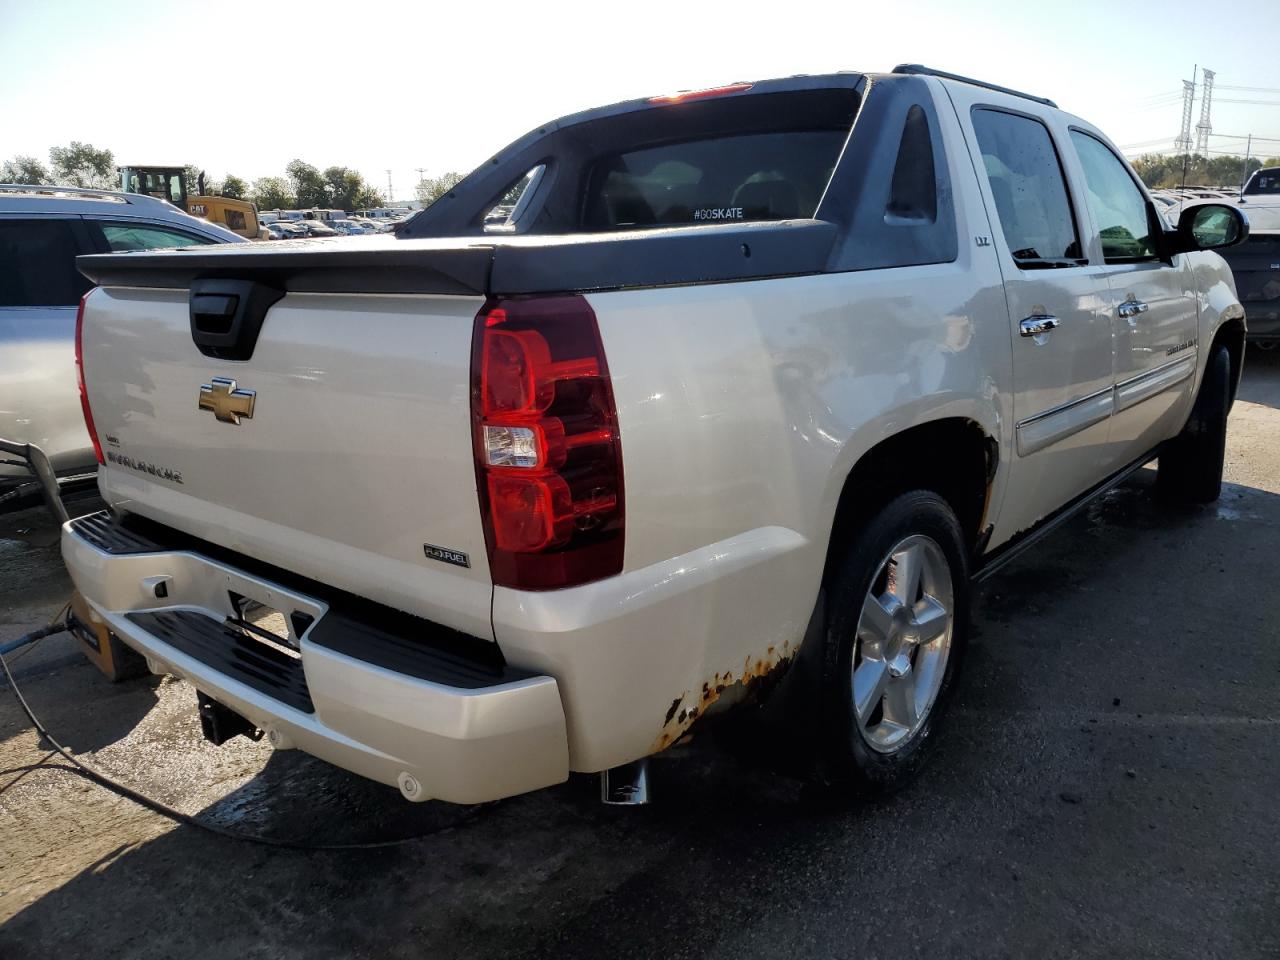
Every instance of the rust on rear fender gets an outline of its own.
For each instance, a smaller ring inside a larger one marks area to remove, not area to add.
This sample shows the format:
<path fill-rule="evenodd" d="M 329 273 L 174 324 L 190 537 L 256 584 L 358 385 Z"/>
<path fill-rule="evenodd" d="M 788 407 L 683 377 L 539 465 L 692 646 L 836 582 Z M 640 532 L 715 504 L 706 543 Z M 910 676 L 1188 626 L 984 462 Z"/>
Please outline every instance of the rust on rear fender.
<path fill-rule="evenodd" d="M 695 722 L 711 713 L 719 713 L 745 702 L 761 700 L 771 690 L 791 666 L 800 648 L 799 641 L 786 640 L 779 645 L 770 645 L 763 656 L 746 656 L 741 669 L 716 672 L 696 693 L 686 690 L 674 699 L 666 711 L 661 730 L 648 753 L 653 754 L 665 750 L 688 733 Z"/>

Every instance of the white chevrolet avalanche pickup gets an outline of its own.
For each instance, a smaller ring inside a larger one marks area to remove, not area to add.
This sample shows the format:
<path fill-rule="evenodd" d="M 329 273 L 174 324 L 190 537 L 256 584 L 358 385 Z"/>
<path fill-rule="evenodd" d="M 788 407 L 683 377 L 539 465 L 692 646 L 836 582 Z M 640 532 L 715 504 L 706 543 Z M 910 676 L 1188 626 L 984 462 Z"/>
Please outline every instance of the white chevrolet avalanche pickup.
<path fill-rule="evenodd" d="M 79 268 L 99 285 L 82 301 L 76 342 L 84 406 L 108 511 L 67 523 L 61 547 L 90 622 L 194 686 L 212 740 L 245 730 L 393 786 L 411 800 L 484 801 L 558 784 L 573 772 L 643 771 L 643 760 L 733 713 L 820 781 L 856 790 L 894 788 L 910 779 L 934 743 L 965 647 L 970 585 L 1136 468 L 1159 458 L 1158 489 L 1187 501 L 1213 501 L 1220 489 L 1227 414 L 1241 373 L 1246 325 L 1229 270 L 1212 249 L 1241 241 L 1249 224 L 1234 207 L 1200 205 L 1170 229 L 1119 152 L 1100 131 L 1043 99 L 914 65 L 886 73 L 807 76 L 656 97 L 571 115 L 521 137 L 390 236 L 80 257 Z"/>

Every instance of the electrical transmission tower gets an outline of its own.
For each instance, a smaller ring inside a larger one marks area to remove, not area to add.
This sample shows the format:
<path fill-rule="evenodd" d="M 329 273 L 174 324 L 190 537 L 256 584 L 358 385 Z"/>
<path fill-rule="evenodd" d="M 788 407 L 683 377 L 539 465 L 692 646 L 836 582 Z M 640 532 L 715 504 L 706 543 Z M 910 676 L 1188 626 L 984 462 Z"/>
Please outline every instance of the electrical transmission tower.
<path fill-rule="evenodd" d="M 1178 152 L 1183 154 L 1190 153 L 1193 146 L 1191 136 L 1191 126 L 1195 88 L 1194 76 L 1192 81 L 1184 80 L 1182 121 L 1179 135 L 1174 142 L 1174 149 Z"/>
<path fill-rule="evenodd" d="M 1210 115 L 1211 111 L 1212 95 L 1215 72 L 1207 69 L 1202 69 L 1202 91 L 1200 120 L 1196 127 L 1197 138 L 1196 147 L 1196 154 L 1208 157 L 1208 139 L 1212 131 Z"/>

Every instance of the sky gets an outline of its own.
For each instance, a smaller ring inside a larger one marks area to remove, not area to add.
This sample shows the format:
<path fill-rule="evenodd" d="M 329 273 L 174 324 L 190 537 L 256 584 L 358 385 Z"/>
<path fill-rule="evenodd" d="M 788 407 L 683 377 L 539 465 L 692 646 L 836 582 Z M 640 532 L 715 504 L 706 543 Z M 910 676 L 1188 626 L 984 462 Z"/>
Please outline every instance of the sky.
<path fill-rule="evenodd" d="M 1280 24 L 1258 13 L 1275 0 L 1139 3 L 1079 1 L 1055 4 L 982 0 L 899 0 L 888 2 L 646 2 L 434 3 L 429 0 L 305 0 L 0 0 L 0 161 L 22 153 L 46 160 L 49 147 L 77 140 L 113 150 L 117 163 L 197 164 L 214 177 L 282 175 L 289 160 L 353 167 L 385 191 L 390 168 L 395 200 L 409 198 L 418 177 L 468 171 L 523 133 L 560 115 L 621 100 L 744 80 L 840 70 L 887 70 L 902 62 L 917 62 L 1047 96 L 1100 127 L 1128 154 L 1171 148 L 1181 120 L 1181 87 L 1197 65 L 1217 71 L 1212 123 L 1215 133 L 1266 137 L 1253 152 L 1280 156 Z M 1243 153 L 1244 140 L 1215 138 L 1210 149 Z"/>

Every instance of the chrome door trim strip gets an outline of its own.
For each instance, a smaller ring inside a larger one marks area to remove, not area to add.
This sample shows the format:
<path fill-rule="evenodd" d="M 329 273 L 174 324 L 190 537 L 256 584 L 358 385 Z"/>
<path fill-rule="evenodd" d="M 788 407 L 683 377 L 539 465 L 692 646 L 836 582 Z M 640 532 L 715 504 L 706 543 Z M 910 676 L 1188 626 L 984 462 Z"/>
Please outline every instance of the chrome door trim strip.
<path fill-rule="evenodd" d="M 1045 448 L 1071 435 L 1108 418 L 1112 414 L 1115 404 L 1114 388 L 1109 386 L 1094 393 L 1047 410 L 1016 424 L 1017 451 L 1020 456 L 1025 456 Z"/>
<path fill-rule="evenodd" d="M 1194 373 L 1196 361 L 1195 356 L 1187 356 L 1173 361 L 1116 384 L 1116 412 L 1130 408 L 1182 382 Z"/>

